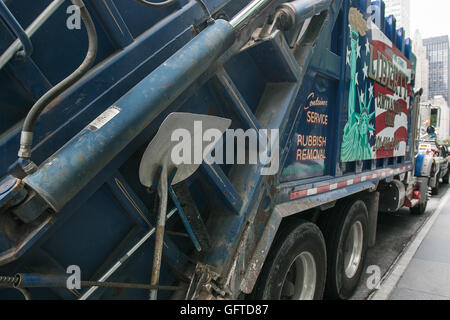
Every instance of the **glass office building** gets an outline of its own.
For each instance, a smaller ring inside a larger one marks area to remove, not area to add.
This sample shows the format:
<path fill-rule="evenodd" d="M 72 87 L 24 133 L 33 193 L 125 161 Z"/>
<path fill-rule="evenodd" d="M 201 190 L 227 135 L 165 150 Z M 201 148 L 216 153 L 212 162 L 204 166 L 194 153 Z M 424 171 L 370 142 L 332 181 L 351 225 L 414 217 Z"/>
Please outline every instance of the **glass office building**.
<path fill-rule="evenodd" d="M 429 38 L 423 40 L 423 45 L 426 47 L 429 64 L 429 93 L 428 99 L 432 99 L 436 96 L 443 96 L 448 104 L 450 95 L 449 78 L 450 80 L 449 65 L 449 36 L 442 36 L 440 37 Z"/>

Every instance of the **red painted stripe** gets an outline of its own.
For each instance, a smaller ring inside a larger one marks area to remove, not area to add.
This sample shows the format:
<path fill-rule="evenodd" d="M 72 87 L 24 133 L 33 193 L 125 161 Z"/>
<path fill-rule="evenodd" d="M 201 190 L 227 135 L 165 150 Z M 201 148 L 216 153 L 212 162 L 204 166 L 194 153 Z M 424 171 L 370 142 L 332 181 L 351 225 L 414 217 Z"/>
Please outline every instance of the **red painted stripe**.
<path fill-rule="evenodd" d="M 330 191 L 330 185 L 327 186 L 319 187 L 317 192 L 318 194 L 323 193 Z"/>
<path fill-rule="evenodd" d="M 348 186 L 347 185 L 347 181 L 343 181 L 345 182 L 339 182 L 338 185 L 338 189 L 341 188 Z"/>
<path fill-rule="evenodd" d="M 292 201 L 297 199 L 306 197 L 308 193 L 308 190 L 300 190 L 302 191 L 298 191 L 291 193 L 290 197 Z"/>

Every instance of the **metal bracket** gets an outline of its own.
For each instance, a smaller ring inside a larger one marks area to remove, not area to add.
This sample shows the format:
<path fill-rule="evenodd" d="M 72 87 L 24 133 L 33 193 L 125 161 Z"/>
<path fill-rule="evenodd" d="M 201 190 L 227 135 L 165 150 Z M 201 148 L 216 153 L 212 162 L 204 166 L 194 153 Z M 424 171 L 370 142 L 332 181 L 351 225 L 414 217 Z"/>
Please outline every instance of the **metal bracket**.
<path fill-rule="evenodd" d="M 11 12 L 3 1 L 0 1 L 0 15 L 4 21 L 13 33 L 18 37 L 21 42 L 23 49 L 17 52 L 16 56 L 20 58 L 26 58 L 30 57 L 33 52 L 33 46 L 30 39 L 22 27 Z"/>
<path fill-rule="evenodd" d="M 186 296 L 186 300 L 213 300 L 217 299 L 213 292 L 223 296 L 223 297 L 227 294 L 218 288 L 213 282 L 218 279 L 219 275 L 214 271 L 212 267 L 204 264 L 199 263 L 196 267 L 191 280 Z"/>
<path fill-rule="evenodd" d="M 209 238 L 206 227 L 203 221 L 195 203 L 192 198 L 189 188 L 184 181 L 176 185 L 169 187 L 169 193 L 178 210 L 181 219 L 190 237 L 198 251 L 207 251 L 210 246 Z"/>

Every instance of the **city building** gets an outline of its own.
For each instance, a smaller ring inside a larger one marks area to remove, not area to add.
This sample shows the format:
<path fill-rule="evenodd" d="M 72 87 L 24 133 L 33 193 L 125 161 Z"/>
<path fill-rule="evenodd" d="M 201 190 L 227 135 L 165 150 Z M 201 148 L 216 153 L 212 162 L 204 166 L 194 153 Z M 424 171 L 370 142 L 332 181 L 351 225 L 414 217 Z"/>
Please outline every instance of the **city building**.
<path fill-rule="evenodd" d="M 429 63 L 429 89 L 428 98 L 431 99 L 437 96 L 443 96 L 446 100 L 448 104 L 450 93 L 449 81 L 450 77 L 449 68 L 449 36 L 441 36 L 425 39 L 423 40 L 423 44 L 426 48 L 427 52 L 427 56 Z"/>
<path fill-rule="evenodd" d="M 429 98 L 429 63 L 427 55 L 427 48 L 423 45 L 423 41 L 419 31 L 417 30 L 414 37 L 413 43 L 413 47 L 412 49 L 417 58 L 416 70 L 415 85 L 415 90 L 417 91 L 423 89 L 422 101 L 427 101 Z"/>
<path fill-rule="evenodd" d="M 411 13 L 411 9 L 410 0 L 384 0 L 386 6 L 385 13 L 386 17 L 390 15 L 395 15 L 396 21 L 397 29 L 403 27 L 405 31 L 406 38 L 411 37 L 411 29 L 410 31 L 411 26 L 410 21 Z"/>

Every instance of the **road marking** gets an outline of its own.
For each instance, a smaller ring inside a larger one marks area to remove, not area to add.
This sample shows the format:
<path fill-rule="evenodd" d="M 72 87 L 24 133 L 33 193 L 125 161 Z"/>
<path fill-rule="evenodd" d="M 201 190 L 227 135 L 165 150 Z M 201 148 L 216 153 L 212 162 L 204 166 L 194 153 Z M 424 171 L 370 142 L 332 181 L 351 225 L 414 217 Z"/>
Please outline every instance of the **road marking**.
<path fill-rule="evenodd" d="M 371 293 L 368 298 L 368 300 L 388 300 L 396 288 L 403 275 L 420 246 L 428 234 L 443 210 L 450 199 L 450 190 L 448 190 L 445 196 L 440 200 L 440 204 L 437 210 L 429 217 L 427 221 L 419 230 L 416 236 L 409 244 L 405 250 L 399 256 L 382 281 L 380 289 Z"/>

